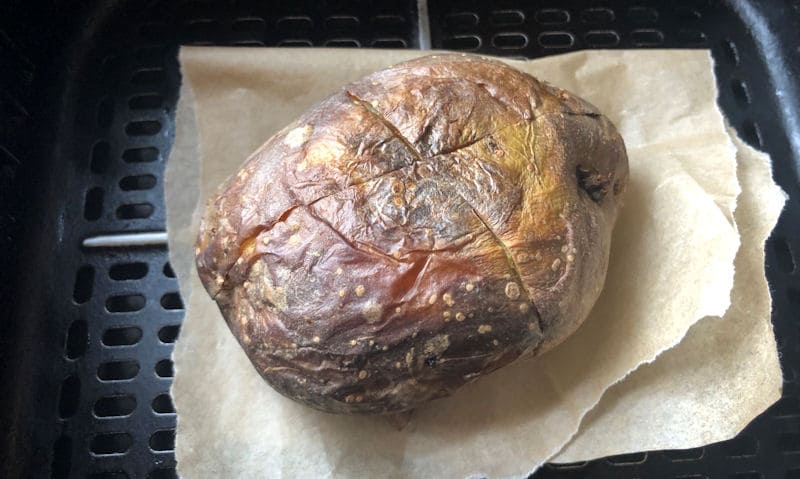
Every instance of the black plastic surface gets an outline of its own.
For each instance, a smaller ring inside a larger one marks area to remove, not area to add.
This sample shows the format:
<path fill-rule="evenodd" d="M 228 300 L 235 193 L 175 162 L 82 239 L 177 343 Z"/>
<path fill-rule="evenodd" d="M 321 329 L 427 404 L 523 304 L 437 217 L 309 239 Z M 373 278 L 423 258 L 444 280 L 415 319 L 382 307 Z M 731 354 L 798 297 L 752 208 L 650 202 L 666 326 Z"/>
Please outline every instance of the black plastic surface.
<path fill-rule="evenodd" d="M 3 303 L 16 311 L 2 323 L 2 372 L 4 406 L 0 413 L 0 477 L 174 478 L 174 414 L 168 394 L 172 369 L 169 359 L 184 314 L 164 247 L 92 250 L 80 247 L 83 238 L 102 233 L 164 229 L 163 171 L 172 141 L 175 102 L 179 83 L 176 56 L 178 44 L 418 47 L 416 1 L 375 2 L 338 0 L 322 2 L 194 1 L 119 1 L 111 2 L 11 2 L 0 9 L 0 225 L 0 280 L 4 281 Z M 774 321 L 785 374 L 785 397 L 732 441 L 687 451 L 646 452 L 570 465 L 546 465 L 535 477 L 800 478 L 800 342 L 800 284 L 795 266 L 800 254 L 800 140 L 798 90 L 800 13 L 796 4 L 785 2 L 698 2 L 664 7 L 652 2 L 532 2 L 428 1 L 433 48 L 471 49 L 490 54 L 533 57 L 584 48 L 685 47 L 710 48 L 715 59 L 721 106 L 745 139 L 773 155 L 776 179 L 792 197 L 767 248 L 767 271 L 775 302 Z"/>

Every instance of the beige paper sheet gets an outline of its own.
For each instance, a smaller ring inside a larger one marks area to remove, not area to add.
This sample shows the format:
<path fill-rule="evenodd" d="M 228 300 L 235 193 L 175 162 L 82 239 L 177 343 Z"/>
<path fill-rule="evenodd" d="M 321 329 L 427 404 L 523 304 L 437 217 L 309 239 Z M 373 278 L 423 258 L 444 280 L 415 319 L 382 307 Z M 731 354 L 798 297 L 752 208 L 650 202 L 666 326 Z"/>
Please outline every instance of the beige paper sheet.
<path fill-rule="evenodd" d="M 398 432 L 378 418 L 332 416 L 307 409 L 275 393 L 254 371 L 190 268 L 195 223 L 186 205 L 200 197 L 201 201 L 261 143 L 312 104 L 351 80 L 421 52 L 282 50 L 186 48 L 180 53 L 185 83 L 194 89 L 197 132 L 179 130 L 166 175 L 170 250 L 189 307 L 175 354 L 176 377 L 173 389 L 178 414 L 177 453 L 180 473 L 188 477 L 356 476 L 407 477 L 462 477 L 482 473 L 492 477 L 524 476 L 557 452 L 578 429 L 582 416 L 597 403 L 606 388 L 679 342 L 691 325 L 704 316 L 722 316 L 729 306 L 738 236 L 731 221 L 737 192 L 734 151 L 715 104 L 716 90 L 707 51 L 620 51 L 577 53 L 513 65 L 577 93 L 599 106 L 618 126 L 628 146 L 631 165 L 631 187 L 614 238 L 608 280 L 594 312 L 574 336 L 544 357 L 510 366 L 416 412 L 407 428 Z M 183 172 L 200 168 L 200 185 L 187 181 Z M 192 116 L 182 92 L 179 122 Z M 190 151 L 199 133 L 201 158 Z"/>
<path fill-rule="evenodd" d="M 737 149 L 738 177 L 743 189 L 735 214 L 742 244 L 735 260 L 735 276 L 731 307 L 722 318 L 706 318 L 692 327 L 679 345 L 660 356 L 654 363 L 642 366 L 622 382 L 610 388 L 597 406 L 585 417 L 578 435 L 553 460 L 559 462 L 572 462 L 640 450 L 655 450 L 696 447 L 734 437 L 752 419 L 781 397 L 782 377 L 771 321 L 771 299 L 764 272 L 764 244 L 776 222 L 786 199 L 782 190 L 773 183 L 769 157 L 745 144 L 729 129 Z"/>

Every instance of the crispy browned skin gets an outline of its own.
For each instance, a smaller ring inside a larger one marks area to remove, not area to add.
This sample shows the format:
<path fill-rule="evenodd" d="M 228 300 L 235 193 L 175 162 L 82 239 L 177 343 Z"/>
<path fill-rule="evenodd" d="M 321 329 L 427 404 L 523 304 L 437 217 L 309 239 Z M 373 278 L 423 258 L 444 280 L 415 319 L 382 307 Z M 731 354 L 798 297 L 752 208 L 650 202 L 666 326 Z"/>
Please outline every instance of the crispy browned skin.
<path fill-rule="evenodd" d="M 427 400 L 449 395 L 459 387 L 524 355 L 537 354 L 561 341 L 581 324 L 596 300 L 605 278 L 611 234 L 629 172 L 624 144 L 611 122 L 585 101 L 496 61 L 474 56 L 448 55 L 417 59 L 372 74 L 316 105 L 254 153 L 208 204 L 197 243 L 197 268 L 207 291 L 215 298 L 230 328 L 261 375 L 281 393 L 319 409 L 339 413 L 382 413 L 408 410 Z"/>

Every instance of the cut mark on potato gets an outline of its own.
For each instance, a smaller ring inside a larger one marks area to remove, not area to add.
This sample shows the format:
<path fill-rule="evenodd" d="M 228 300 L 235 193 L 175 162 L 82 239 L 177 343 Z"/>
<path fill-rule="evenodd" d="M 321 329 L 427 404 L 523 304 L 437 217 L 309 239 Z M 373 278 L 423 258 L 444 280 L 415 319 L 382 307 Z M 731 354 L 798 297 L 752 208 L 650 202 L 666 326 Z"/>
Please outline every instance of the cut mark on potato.
<path fill-rule="evenodd" d="M 425 161 L 424 157 L 400 131 L 395 125 L 386 118 L 376 109 L 374 105 L 362 99 L 350 91 L 345 91 L 346 95 L 353 101 L 367 110 L 371 114 L 377 118 L 386 128 L 388 128 L 397 139 L 404 143 L 407 148 L 413 153 L 417 161 Z"/>
<path fill-rule="evenodd" d="M 527 302 L 532 303 L 530 292 L 524 283 L 518 266 L 511 252 L 506 245 L 477 210 L 472 205 L 467 202 L 473 212 L 483 225 L 490 235 L 501 249 L 505 256 L 510 269 L 517 280 L 522 289 L 525 293 Z"/>

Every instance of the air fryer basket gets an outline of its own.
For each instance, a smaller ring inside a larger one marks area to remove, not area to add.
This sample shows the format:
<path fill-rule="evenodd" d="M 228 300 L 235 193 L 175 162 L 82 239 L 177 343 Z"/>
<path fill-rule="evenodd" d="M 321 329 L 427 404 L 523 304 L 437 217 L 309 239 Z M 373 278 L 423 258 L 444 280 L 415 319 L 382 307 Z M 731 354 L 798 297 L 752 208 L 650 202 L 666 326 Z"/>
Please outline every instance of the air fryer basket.
<path fill-rule="evenodd" d="M 798 389 L 800 322 L 800 286 L 794 258 L 800 251 L 800 101 L 797 78 L 800 73 L 800 7 L 789 1 L 626 2 L 618 0 L 557 1 L 397 0 L 389 2 L 342 0 L 285 2 L 246 0 L 204 1 L 153 0 L 77 1 L 41 0 L 0 4 L 0 273 L 2 310 L 10 311 L 0 324 L 0 375 L 4 387 L 0 412 L 0 477 L 101 478 L 175 478 L 174 436 L 176 417 L 169 394 L 173 374 L 170 357 L 183 317 L 183 306 L 162 238 L 165 222 L 162 177 L 174 135 L 174 114 L 180 80 L 176 57 L 179 45 L 314 46 L 450 49 L 529 58 L 591 48 L 709 48 L 714 58 L 722 109 L 744 140 L 772 154 L 775 179 L 791 197 L 767 246 L 767 275 L 774 298 L 773 319 L 784 371 L 784 397 L 734 439 L 692 450 L 641 452 L 576 464 L 544 466 L 534 477 L 800 478 L 800 393 Z M 155 233 L 145 242 L 139 232 Z"/>

